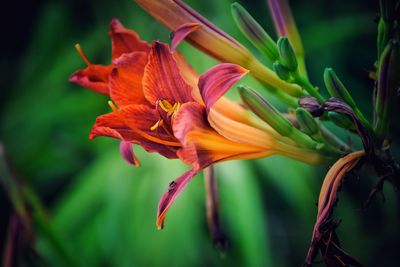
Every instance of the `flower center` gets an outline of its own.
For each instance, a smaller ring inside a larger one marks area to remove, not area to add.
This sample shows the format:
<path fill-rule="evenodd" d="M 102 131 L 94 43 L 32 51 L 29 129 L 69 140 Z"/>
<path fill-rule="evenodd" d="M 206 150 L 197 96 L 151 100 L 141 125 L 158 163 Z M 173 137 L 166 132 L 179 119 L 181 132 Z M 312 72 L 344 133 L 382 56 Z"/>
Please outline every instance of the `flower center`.
<path fill-rule="evenodd" d="M 166 119 L 169 125 L 171 120 L 179 109 L 181 105 L 178 101 L 172 105 L 168 100 L 164 99 L 158 99 L 156 102 L 156 109 L 159 113 L 159 120 L 152 126 L 149 129 L 153 131 L 164 125 Z M 162 114 L 161 110 L 165 112 L 165 114 Z"/>

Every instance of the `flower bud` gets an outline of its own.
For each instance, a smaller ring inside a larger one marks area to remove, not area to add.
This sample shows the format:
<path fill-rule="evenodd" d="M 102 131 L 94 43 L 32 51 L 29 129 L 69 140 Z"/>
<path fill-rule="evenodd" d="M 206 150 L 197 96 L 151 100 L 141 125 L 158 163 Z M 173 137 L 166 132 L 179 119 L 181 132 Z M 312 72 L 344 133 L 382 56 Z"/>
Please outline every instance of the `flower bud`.
<path fill-rule="evenodd" d="M 302 108 L 297 108 L 296 111 L 296 117 L 302 131 L 308 135 L 313 136 L 317 135 L 320 133 L 319 126 L 316 120 L 306 109 Z"/>
<path fill-rule="evenodd" d="M 254 90 L 244 85 L 240 85 L 239 88 L 240 97 L 247 107 L 252 111 L 260 118 L 267 123 L 274 129 L 279 133 L 284 136 L 288 136 L 293 129 L 293 126 L 288 119 L 287 119 L 274 107 L 258 93 Z"/>
<path fill-rule="evenodd" d="M 288 69 L 286 68 L 281 64 L 278 61 L 273 64 L 273 68 L 275 72 L 279 78 L 286 81 L 289 80 L 290 76 L 290 73 Z"/>
<path fill-rule="evenodd" d="M 298 66 L 296 55 L 287 37 L 280 37 L 277 43 L 279 51 L 280 57 L 280 63 L 285 67 L 291 71 L 296 71 Z"/>
<path fill-rule="evenodd" d="M 342 100 L 353 109 L 354 113 L 358 116 L 365 126 L 369 127 L 370 124 L 368 120 L 364 117 L 363 113 L 359 110 L 354 100 L 344 85 L 337 76 L 335 72 L 330 68 L 326 68 L 324 72 L 324 81 L 327 89 L 331 96 Z M 344 124 L 339 122 L 342 121 L 347 125 L 352 122 L 346 117 L 344 116 L 339 117 L 335 115 L 332 115 L 337 117 L 331 119 L 339 126 L 347 129 L 352 126 L 351 125 L 347 127 L 342 126 Z"/>
<path fill-rule="evenodd" d="M 326 68 L 324 72 L 324 81 L 327 89 L 330 95 L 333 97 L 341 99 L 354 109 L 356 108 L 356 105 L 352 97 L 344 85 L 333 70 L 332 68 Z"/>
<path fill-rule="evenodd" d="M 232 15 L 238 27 L 247 39 L 261 52 L 272 62 L 279 59 L 279 55 L 278 50 L 276 44 L 273 40 L 267 33 L 251 15 L 238 3 L 232 3 L 231 9 Z"/>

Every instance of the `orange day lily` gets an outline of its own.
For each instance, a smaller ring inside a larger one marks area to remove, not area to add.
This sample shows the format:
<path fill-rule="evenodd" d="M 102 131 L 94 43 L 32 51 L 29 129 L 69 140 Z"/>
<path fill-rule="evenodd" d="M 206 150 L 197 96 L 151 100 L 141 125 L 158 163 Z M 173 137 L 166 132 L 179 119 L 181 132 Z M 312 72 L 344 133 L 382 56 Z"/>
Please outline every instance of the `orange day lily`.
<path fill-rule="evenodd" d="M 125 29 L 118 21 L 112 20 L 110 33 L 113 45 L 113 63 L 106 67 L 88 64 L 87 68 L 73 74 L 70 80 L 99 92 L 108 94 L 113 112 L 98 117 L 91 131 L 90 137 L 107 136 L 122 140 L 121 151 L 125 159 L 137 165 L 137 160 L 133 153 L 131 144 L 138 144 L 150 152 L 156 152 L 168 158 L 178 158 L 193 168 L 172 182 L 160 200 L 158 210 L 157 227 L 162 228 L 167 211 L 175 199 L 197 173 L 207 167 L 218 162 L 234 159 L 252 159 L 278 154 L 312 164 L 320 163 L 322 157 L 316 152 L 298 147 L 293 141 L 280 135 L 267 124 L 250 115 L 244 108 L 223 96 L 235 82 L 249 72 L 244 67 L 229 63 L 220 64 L 212 68 L 200 76 L 187 64 L 179 53 L 171 50 L 167 44 L 156 41 L 151 46 L 140 40 L 135 32 Z M 175 37 L 179 39 L 192 32 L 193 28 L 189 27 Z M 173 42 L 175 48 L 178 42 L 175 38 Z M 101 73 L 96 73 L 96 68 L 101 69 Z M 97 90 L 100 83 L 102 90 Z"/>

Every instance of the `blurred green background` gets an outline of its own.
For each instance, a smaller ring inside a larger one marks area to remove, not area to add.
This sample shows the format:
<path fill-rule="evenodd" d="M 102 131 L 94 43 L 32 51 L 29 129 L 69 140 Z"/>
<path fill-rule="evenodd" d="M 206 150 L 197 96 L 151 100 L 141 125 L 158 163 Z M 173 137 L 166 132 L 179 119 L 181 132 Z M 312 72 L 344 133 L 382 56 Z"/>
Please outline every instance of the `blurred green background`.
<path fill-rule="evenodd" d="M 92 63 L 110 63 L 110 41 L 107 35 L 109 21 L 115 16 L 127 27 L 136 30 L 144 40 L 168 41 L 169 31 L 153 19 L 130 0 L 108 2 L 88 0 L 58 1 L 43 0 L 24 3 L 8 3 L 2 18 L 1 94 L 0 139 L 9 155 L 9 162 L 30 200 L 27 209 L 32 220 L 35 252 L 30 252 L 23 246 L 12 255 L 19 260 L 21 266 L 207 266 L 301 266 L 307 251 L 316 214 L 316 203 L 321 183 L 328 166 L 312 167 L 276 156 L 260 160 L 227 162 L 216 167 L 219 184 L 222 224 L 230 244 L 224 254 L 213 248 L 208 231 L 205 213 L 204 182 L 201 175 L 195 178 L 169 211 L 164 231 L 158 231 L 155 226 L 157 203 L 169 182 L 189 168 L 176 160 L 167 160 L 156 154 L 149 154 L 135 147 L 142 164 L 140 168 L 129 167 L 118 153 L 118 141 L 106 138 L 88 141 L 88 133 L 97 115 L 109 112 L 107 98 L 67 82 L 69 74 L 85 66 L 73 47 L 75 43 L 80 43 Z M 314 1 L 291 1 L 307 55 L 306 60 L 312 82 L 321 87 L 324 67 L 333 67 L 354 95 L 364 112 L 370 117 L 373 82 L 367 77 L 376 57 L 375 46 L 377 1 Z M 400 220 L 399 197 L 391 187 L 385 187 L 386 202 L 377 197 L 366 212 L 361 209 L 374 181 L 367 171 L 348 181 L 341 193 L 335 219 L 343 219 L 338 231 L 345 249 L 358 258 L 367 266 L 397 266 L 400 243 L 399 224 Z M 236 28 L 230 14 L 230 4 L 234 1 L 192 0 L 185 1 L 217 25 L 252 49 Z M 0 251 L 4 257 L 7 236 L 11 231 L 13 208 L 4 186 L 0 188 Z M 275 37 L 265 1 L 249 1 L 239 1 Z M 196 70 L 202 72 L 217 63 L 184 43 L 179 48 Z M 250 78 L 245 78 L 246 83 L 257 88 L 257 83 Z M 345 138 L 349 136 L 328 124 Z M 235 97 L 234 88 L 230 94 Z M 20 233 L 19 242 L 24 239 Z"/>

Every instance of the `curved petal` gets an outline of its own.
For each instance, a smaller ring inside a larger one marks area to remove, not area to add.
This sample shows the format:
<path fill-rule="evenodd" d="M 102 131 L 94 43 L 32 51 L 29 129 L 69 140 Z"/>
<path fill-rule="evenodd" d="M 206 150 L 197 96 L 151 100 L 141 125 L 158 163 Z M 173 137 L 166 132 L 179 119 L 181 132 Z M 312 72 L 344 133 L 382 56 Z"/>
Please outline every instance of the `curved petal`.
<path fill-rule="evenodd" d="M 154 104 L 160 99 L 165 99 L 174 104 L 175 102 L 183 103 L 188 102 L 193 100 L 192 93 L 192 89 L 182 77 L 175 60 L 167 45 L 159 42 L 154 42 L 148 59 L 148 63 L 145 68 L 143 79 L 143 88 L 144 94 L 150 103 Z"/>
<path fill-rule="evenodd" d="M 112 72 L 110 76 L 110 96 L 113 101 L 120 107 L 132 104 L 144 104 L 148 103 L 143 93 L 142 86 L 142 79 L 144 71 L 145 66 L 147 63 L 147 54 L 143 52 L 133 52 L 128 54 L 124 54 L 114 61 L 115 68 Z"/>
<path fill-rule="evenodd" d="M 124 159 L 124 160 L 130 164 L 135 166 L 139 166 L 141 165 L 140 162 L 134 153 L 133 149 L 133 145 L 130 142 L 122 141 L 120 143 L 120 153 Z"/>
<path fill-rule="evenodd" d="M 114 18 L 110 24 L 109 36 L 111 37 L 112 41 L 112 59 L 116 59 L 123 54 L 137 51 L 141 51 L 148 52 L 150 49 L 150 45 L 146 42 L 141 40 L 137 33 L 131 30 L 127 29 L 121 24 L 119 20 Z"/>
<path fill-rule="evenodd" d="M 175 51 L 176 47 L 191 33 L 197 30 L 202 27 L 202 24 L 198 23 L 185 23 L 172 32 L 171 41 L 171 51 Z"/>
<path fill-rule="evenodd" d="M 204 105 L 204 103 L 200 94 L 198 87 L 199 74 L 188 64 L 183 56 L 177 51 L 176 50 L 173 54 L 181 74 L 184 79 L 192 88 L 192 97 L 195 101 Z"/>
<path fill-rule="evenodd" d="M 168 209 L 186 186 L 198 172 L 199 171 L 195 169 L 191 169 L 175 180 L 170 183 L 167 191 L 163 195 L 160 200 L 158 206 L 157 216 L 157 220 L 156 225 L 158 229 L 162 229 L 164 226 L 164 222 Z"/>
<path fill-rule="evenodd" d="M 180 159 L 186 163 L 191 165 L 199 169 L 204 168 L 214 163 L 230 159 L 245 159 L 262 157 L 273 154 L 275 151 L 268 149 L 243 143 L 239 143 L 229 140 L 218 133 L 208 124 L 204 107 L 197 103 L 191 102 L 182 105 L 179 111 L 175 116 L 173 123 L 174 134 L 178 140 L 182 143 L 182 149 L 178 150 L 177 154 Z"/>
<path fill-rule="evenodd" d="M 151 133 L 152 135 L 148 134 L 148 126 L 153 120 L 157 121 L 158 118 L 151 109 L 144 105 L 130 105 L 132 106 L 127 106 L 117 111 L 97 117 L 96 121 L 90 132 L 90 138 L 91 140 L 99 136 L 106 136 L 141 145 L 147 152 L 156 152 L 168 158 L 175 158 L 177 157 L 176 153 L 177 147 L 168 145 L 177 144 L 177 142 L 171 142 L 166 145 L 160 137 L 163 138 L 166 136 L 165 130 L 161 129 L 157 132 Z M 132 117 L 127 120 L 124 116 Z M 133 123 L 133 127 L 129 123 Z"/>
<path fill-rule="evenodd" d="M 78 72 L 73 73 L 69 79 L 69 81 L 88 88 L 98 93 L 108 95 L 109 93 L 109 85 L 108 87 L 109 76 L 114 66 L 106 66 L 95 64 L 89 64 L 85 69 L 77 71 Z"/>
<path fill-rule="evenodd" d="M 220 97 L 222 97 L 231 87 L 235 83 L 249 71 L 237 65 L 229 63 L 224 63 L 216 66 L 210 69 L 202 75 L 200 77 L 198 85 L 200 92 L 205 103 L 208 111 Z"/>
<path fill-rule="evenodd" d="M 219 112 L 213 108 L 208 112 L 208 120 L 210 124 L 218 133 L 231 140 L 236 142 L 262 147 L 269 149 L 273 149 L 275 144 L 277 141 L 274 137 L 267 132 L 261 130 L 241 122 L 236 121 L 229 118 L 223 115 Z"/>

